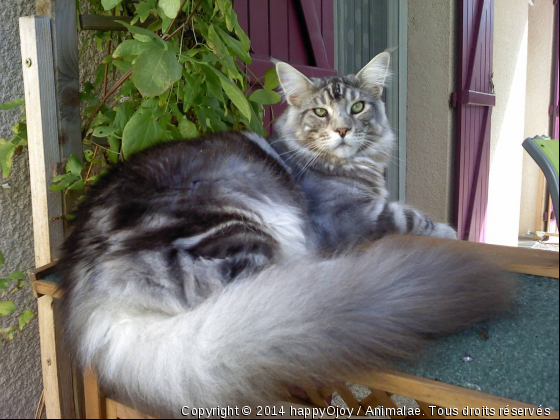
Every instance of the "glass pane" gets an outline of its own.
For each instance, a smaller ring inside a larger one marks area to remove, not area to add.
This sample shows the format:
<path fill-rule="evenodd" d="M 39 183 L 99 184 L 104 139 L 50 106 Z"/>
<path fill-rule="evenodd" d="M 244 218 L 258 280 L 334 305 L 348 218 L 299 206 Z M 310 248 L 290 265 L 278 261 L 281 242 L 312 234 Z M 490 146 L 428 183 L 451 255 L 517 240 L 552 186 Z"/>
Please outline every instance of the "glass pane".
<path fill-rule="evenodd" d="M 336 0 L 335 5 L 335 29 L 336 33 L 335 48 L 335 63 L 337 71 L 342 75 L 356 73 L 378 53 L 399 46 L 399 32 L 400 2 L 393 0 Z M 384 99 L 388 117 L 397 139 L 390 165 L 386 173 L 387 184 L 392 200 L 404 199 L 403 193 L 404 179 L 399 179 L 399 145 L 404 144 L 405 138 L 399 139 L 399 114 L 401 114 L 399 106 L 399 96 L 399 53 L 396 49 L 392 54 L 391 69 L 392 75 L 389 86 L 384 92 Z M 404 166 L 404 158 L 400 161 Z"/>

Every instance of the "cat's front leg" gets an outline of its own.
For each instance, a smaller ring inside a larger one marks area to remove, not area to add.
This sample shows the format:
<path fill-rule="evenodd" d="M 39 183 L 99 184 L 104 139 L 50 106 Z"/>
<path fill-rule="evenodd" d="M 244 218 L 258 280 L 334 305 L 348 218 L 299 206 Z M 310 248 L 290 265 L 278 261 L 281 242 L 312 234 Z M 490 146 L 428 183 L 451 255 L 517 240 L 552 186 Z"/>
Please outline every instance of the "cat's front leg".
<path fill-rule="evenodd" d="M 399 233 L 450 239 L 457 239 L 456 231 L 451 227 L 444 223 L 435 223 L 427 216 L 421 212 L 415 209 L 397 202 L 386 203 L 384 208 L 378 217 L 377 223 L 381 231 L 396 231 Z"/>

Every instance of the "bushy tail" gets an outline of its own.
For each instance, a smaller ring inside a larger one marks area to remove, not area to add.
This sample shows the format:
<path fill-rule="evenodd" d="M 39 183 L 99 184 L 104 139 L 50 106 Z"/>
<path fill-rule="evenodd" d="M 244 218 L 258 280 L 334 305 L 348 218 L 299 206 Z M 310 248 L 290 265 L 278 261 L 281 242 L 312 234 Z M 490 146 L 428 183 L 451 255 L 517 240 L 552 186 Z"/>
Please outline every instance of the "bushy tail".
<path fill-rule="evenodd" d="M 382 239 L 368 252 L 327 261 L 304 259 L 268 269 L 252 279 L 234 282 L 223 291 L 189 312 L 173 316 L 137 309 L 132 302 L 112 301 L 102 305 L 88 317 L 88 328 L 72 328 L 84 336 L 77 339 L 87 351 L 82 360 L 93 365 L 105 385 L 136 406 L 172 416 L 180 416 L 181 406 L 200 407 L 272 403 L 283 395 L 287 385 L 311 379 L 317 382 L 339 380 L 366 369 L 383 367 L 391 360 L 410 357 L 420 349 L 428 334 L 446 334 L 504 310 L 512 298 L 515 286 L 513 281 L 497 268 L 476 256 L 459 253 L 452 244 L 427 249 L 410 244 L 406 236 Z"/>

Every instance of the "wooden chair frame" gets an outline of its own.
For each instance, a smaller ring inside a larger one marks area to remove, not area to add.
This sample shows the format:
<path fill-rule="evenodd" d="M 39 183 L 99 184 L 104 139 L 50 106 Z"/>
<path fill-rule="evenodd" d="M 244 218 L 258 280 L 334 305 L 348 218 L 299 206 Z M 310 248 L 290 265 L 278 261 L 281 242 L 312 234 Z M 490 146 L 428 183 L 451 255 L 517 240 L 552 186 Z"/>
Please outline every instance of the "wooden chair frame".
<path fill-rule="evenodd" d="M 79 112 L 78 58 L 76 14 L 76 2 L 72 0 L 36 0 L 38 16 L 20 18 L 20 34 L 27 117 L 36 263 L 37 269 L 30 276 L 34 293 L 38 300 L 38 312 L 45 402 L 47 418 L 146 418 L 148 417 L 99 393 L 95 372 L 82 373 L 75 367 L 61 345 L 59 319 L 55 309 L 61 295 L 55 284 L 44 279 L 56 270 L 55 261 L 65 233 L 62 215 L 72 207 L 72 197 L 48 190 L 52 178 L 57 175 L 71 153 L 81 157 L 81 130 Z M 393 371 L 366 374 L 349 380 L 369 387 L 371 394 L 359 402 L 343 383 L 336 388 L 343 400 L 355 410 L 382 405 L 386 408 L 396 408 L 390 397 L 393 393 L 410 397 L 418 401 L 423 416 L 432 417 L 429 405 L 449 408 L 480 407 L 532 407 L 527 404 Z M 559 278 L 558 253 L 461 242 L 463 249 L 491 256 L 512 272 Z M 109 17 L 85 15 L 80 17 L 83 30 L 120 30 L 125 29 Z M 319 407 L 326 407 L 325 397 L 335 390 L 318 390 L 313 387 L 305 387 L 310 400 L 304 401 L 293 398 L 288 402 Z M 440 240 L 429 238 L 411 237 L 410 241 L 419 241 L 427 247 L 436 245 Z M 552 412 L 552 417 L 558 416 L 558 412 Z"/>
<path fill-rule="evenodd" d="M 341 384 L 332 389 L 317 389 L 312 386 L 303 387 L 310 398 L 306 401 L 293 397 L 286 402 L 315 407 L 327 407 L 325 399 L 336 390 L 348 406 L 363 415 L 367 409 L 382 406 L 386 408 L 398 408 L 389 396 L 396 394 L 412 398 L 419 403 L 421 416 L 438 419 L 430 407 L 456 409 L 460 412 L 467 407 L 483 407 L 494 408 L 497 413 L 500 408 L 538 408 L 533 405 L 416 376 L 396 371 L 366 373 L 357 377 L 346 378 L 350 382 L 367 386 L 371 393 L 361 401 L 357 400 L 345 384 Z M 559 266 L 558 253 L 547 251 L 465 242 L 460 242 L 460 247 L 466 252 L 475 252 L 495 260 L 511 272 L 555 278 L 559 278 Z M 86 418 L 99 419 L 150 418 L 145 415 L 102 394 L 98 386 L 95 372 L 89 371 L 84 374 L 84 397 Z M 30 276 L 34 292 L 39 299 L 46 297 L 57 300 L 62 296 L 56 284 L 44 278 L 56 272 L 56 262 L 46 265 L 32 272 Z M 421 237 L 411 237 L 410 241 L 419 243 L 426 247 L 436 246 L 449 240 Z M 552 410 L 551 417 L 557 417 L 559 413 Z"/>

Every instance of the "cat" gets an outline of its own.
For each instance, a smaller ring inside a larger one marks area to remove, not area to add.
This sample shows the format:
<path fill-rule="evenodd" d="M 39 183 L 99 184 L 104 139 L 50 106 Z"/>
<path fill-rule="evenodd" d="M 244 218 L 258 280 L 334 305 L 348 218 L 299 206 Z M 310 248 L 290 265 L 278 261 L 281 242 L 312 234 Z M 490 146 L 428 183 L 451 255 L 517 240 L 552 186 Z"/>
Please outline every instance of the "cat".
<path fill-rule="evenodd" d="M 275 132 L 269 139 L 271 145 L 284 159 L 294 174 L 294 178 L 308 198 L 311 218 L 321 239 L 322 248 L 327 250 L 346 249 L 357 244 L 374 240 L 391 233 L 415 234 L 443 238 L 456 239 L 456 231 L 445 223 L 433 223 L 428 217 L 412 207 L 395 202 L 389 203 L 385 181 L 385 172 L 394 144 L 394 136 L 388 121 L 382 99 L 383 89 L 389 72 L 390 56 L 389 52 L 382 52 L 374 58 L 356 75 L 310 79 L 288 64 L 281 62 L 276 63 L 277 74 L 288 106 L 286 111 L 275 123 Z"/>
<path fill-rule="evenodd" d="M 428 248 L 412 243 L 403 235 L 384 237 L 362 250 L 339 252 L 326 258 L 320 251 L 321 240 L 313 222 L 308 197 L 303 192 L 292 169 L 264 138 L 254 134 L 229 132 L 189 140 L 164 143 L 134 155 L 109 170 L 92 186 L 77 211 L 74 228 L 64 246 L 61 267 L 62 312 L 67 345 L 83 368 L 92 367 L 105 394 L 151 415 L 181 417 L 181 406 L 205 407 L 271 404 L 286 396 L 287 385 L 305 382 L 330 384 L 366 370 L 387 367 L 394 359 L 414 357 L 429 336 L 450 333 L 505 310 L 513 297 L 516 284 L 496 266 L 458 248 L 455 240 Z"/>

